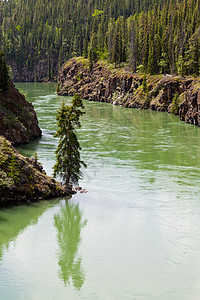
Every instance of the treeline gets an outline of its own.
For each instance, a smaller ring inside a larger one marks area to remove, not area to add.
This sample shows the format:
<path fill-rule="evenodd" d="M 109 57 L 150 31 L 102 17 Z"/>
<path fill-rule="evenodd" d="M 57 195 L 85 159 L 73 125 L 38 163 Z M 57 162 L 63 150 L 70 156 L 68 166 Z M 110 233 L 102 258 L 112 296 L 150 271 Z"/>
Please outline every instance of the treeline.
<path fill-rule="evenodd" d="M 113 62 L 116 66 L 122 62 L 128 63 L 132 71 L 146 72 L 150 74 L 167 73 L 186 75 L 199 75 L 200 67 L 200 0 L 185 0 L 181 1 L 171 1 L 163 5 L 161 10 L 156 3 L 153 9 L 147 12 L 142 12 L 129 17 L 126 19 L 121 15 L 117 20 L 111 19 L 108 24 L 107 36 L 103 35 L 101 23 L 98 28 L 91 33 L 88 49 L 88 57 L 93 61 L 104 56 L 109 62 Z"/>
<path fill-rule="evenodd" d="M 199 41 L 200 31 L 199 27 L 200 9 L 200 0 L 184 0 L 180 1 L 164 0 L 59 0 L 9 0 L 1 3 L 0 20 L 1 24 L 0 31 L 0 37 L 1 47 L 9 63 L 19 69 L 24 68 L 28 71 L 33 70 L 33 66 L 40 60 L 45 60 L 47 67 L 46 78 L 51 79 L 57 74 L 57 70 L 65 61 L 74 56 L 84 56 L 89 58 L 91 62 L 100 59 L 106 59 L 110 62 L 113 62 L 116 66 L 123 62 L 129 64 L 132 70 L 144 71 L 152 74 L 161 72 L 199 75 Z"/>
<path fill-rule="evenodd" d="M 25 66 L 27 70 L 32 70 L 34 65 L 38 60 L 45 59 L 48 65 L 47 77 L 52 78 L 57 72 L 55 68 L 61 66 L 63 62 L 74 56 L 78 56 L 83 55 L 84 50 L 90 39 L 91 32 L 98 26 L 97 21 L 101 23 L 103 33 L 106 34 L 110 17 L 115 19 L 122 15 L 126 18 L 135 12 L 146 10 L 157 1 L 155 0 L 88 0 L 12 0 L 1 2 L 1 7 L 0 20 L 1 24 L 0 33 L 0 38 L 2 49 L 5 54 L 8 61 L 11 65 L 15 65 L 19 69 Z M 94 14 L 95 9 L 102 10 L 103 14 L 97 19 Z"/>

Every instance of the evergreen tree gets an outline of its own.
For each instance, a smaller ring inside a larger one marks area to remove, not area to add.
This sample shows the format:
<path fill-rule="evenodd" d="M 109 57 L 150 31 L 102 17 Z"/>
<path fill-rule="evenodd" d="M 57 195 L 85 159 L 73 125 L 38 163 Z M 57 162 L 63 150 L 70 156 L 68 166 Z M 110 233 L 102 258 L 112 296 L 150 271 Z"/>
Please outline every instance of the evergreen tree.
<path fill-rule="evenodd" d="M 113 36 L 112 53 L 112 62 L 116 63 L 115 64 L 115 69 L 117 65 L 120 61 L 120 39 L 118 27 L 118 23 L 116 26 L 115 24 L 114 36 Z"/>
<path fill-rule="evenodd" d="M 88 1 L 82 0 L 57 0 L 56 5 L 54 0 L 11 0 L 3 2 L 1 6 L 0 31 L 1 48 L 5 54 L 7 62 L 20 72 L 22 68 L 31 73 L 41 73 L 34 76 L 39 79 L 46 77 L 50 79 L 54 77 L 62 63 L 74 55 L 79 56 L 89 57 L 91 62 L 101 58 L 107 58 L 116 65 L 121 62 L 127 62 L 134 71 L 139 65 L 144 72 L 156 73 L 160 72 L 199 75 L 199 35 L 200 13 L 200 0 L 111 0 L 92 0 Z M 45 64 L 42 73 L 38 65 L 39 61 Z M 134 19 L 134 30 L 131 25 Z"/>
<path fill-rule="evenodd" d="M 137 66 L 137 61 L 138 51 L 136 42 L 135 31 L 134 20 L 132 20 L 131 25 L 130 37 L 129 52 L 129 65 L 133 72 L 136 72 Z"/>
<path fill-rule="evenodd" d="M 157 73 L 157 64 L 155 52 L 155 47 L 153 42 L 151 39 L 150 44 L 149 50 L 148 63 L 148 73 L 152 75 Z"/>
<path fill-rule="evenodd" d="M 72 105 L 68 106 L 63 103 L 62 106 L 58 112 L 56 118 L 58 122 L 58 130 L 54 137 L 59 137 L 59 143 L 55 153 L 56 153 L 56 163 L 53 168 L 53 173 L 54 177 L 59 174 L 65 187 L 67 192 L 69 183 L 73 184 L 77 184 L 79 179 L 82 177 L 81 166 L 82 165 L 86 168 L 86 164 L 80 159 L 80 152 L 81 148 L 76 135 L 76 128 L 80 128 L 81 126 L 79 119 L 84 113 L 80 108 L 84 108 L 81 98 L 79 94 L 75 94 L 72 101 Z"/>
<path fill-rule="evenodd" d="M 9 75 L 8 68 L 6 64 L 5 57 L 2 51 L 0 54 L 0 90 L 3 91 L 3 92 L 8 90 L 9 88 Z"/>
<path fill-rule="evenodd" d="M 188 74 L 193 74 L 198 76 L 199 75 L 200 59 L 200 49 L 199 51 L 200 43 L 200 30 L 199 28 L 198 32 L 193 34 L 189 41 L 189 49 L 186 54 L 187 54 L 187 61 L 185 65 L 186 65 L 188 72 Z"/>
<path fill-rule="evenodd" d="M 97 35 L 94 31 L 91 36 L 91 38 L 89 46 L 88 57 L 91 64 L 94 62 L 96 62 L 98 60 L 98 56 L 97 41 Z"/>
<path fill-rule="evenodd" d="M 113 45 L 114 35 L 115 26 L 114 21 L 115 20 L 111 19 L 108 25 L 108 30 L 107 34 L 108 38 L 108 59 L 110 63 L 112 61 L 113 51 L 112 53 L 113 49 Z"/>

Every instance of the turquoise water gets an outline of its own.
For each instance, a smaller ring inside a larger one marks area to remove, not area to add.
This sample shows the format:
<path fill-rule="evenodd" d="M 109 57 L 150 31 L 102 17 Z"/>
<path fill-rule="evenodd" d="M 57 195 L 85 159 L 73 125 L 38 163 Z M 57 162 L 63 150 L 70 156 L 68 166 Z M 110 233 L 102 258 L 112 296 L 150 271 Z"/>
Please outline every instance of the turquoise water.
<path fill-rule="evenodd" d="M 77 132 L 82 148 L 82 157 L 88 166 L 80 185 L 88 190 L 87 194 L 77 194 L 71 198 L 55 199 L 31 205 L 1 209 L 0 214 L 0 299 L 104 299 L 199 299 L 200 287 L 200 150 L 200 128 L 180 122 L 176 116 L 163 113 L 126 109 L 108 104 L 84 101 L 86 113 L 82 119 L 82 128 Z M 55 114 L 62 102 L 70 103 L 71 97 L 58 97 L 55 93 L 56 84 L 30 83 L 19 83 L 15 85 L 28 94 L 26 98 L 34 104 L 44 136 L 28 145 L 19 147 L 20 152 L 31 157 L 35 151 L 48 174 L 51 175 L 55 156 L 54 152 L 58 141 L 53 136 L 56 130 Z"/>

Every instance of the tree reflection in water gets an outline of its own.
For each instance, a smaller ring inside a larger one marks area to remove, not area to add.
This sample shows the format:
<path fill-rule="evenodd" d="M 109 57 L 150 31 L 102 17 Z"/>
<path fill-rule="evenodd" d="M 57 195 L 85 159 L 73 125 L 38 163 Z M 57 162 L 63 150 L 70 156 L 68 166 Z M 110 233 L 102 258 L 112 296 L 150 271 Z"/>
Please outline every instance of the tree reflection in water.
<path fill-rule="evenodd" d="M 62 207 L 60 212 L 54 216 L 54 220 L 55 226 L 57 230 L 57 236 L 59 248 L 58 257 L 58 264 L 60 268 L 59 272 L 59 276 L 64 282 L 66 286 L 72 284 L 76 289 L 80 289 L 84 283 L 85 277 L 84 271 L 82 268 L 82 259 L 78 254 L 78 250 L 81 239 L 81 232 L 82 228 L 86 225 L 86 219 L 84 222 L 82 219 L 82 213 L 79 208 L 79 204 L 68 204 L 66 201 L 66 206 Z"/>

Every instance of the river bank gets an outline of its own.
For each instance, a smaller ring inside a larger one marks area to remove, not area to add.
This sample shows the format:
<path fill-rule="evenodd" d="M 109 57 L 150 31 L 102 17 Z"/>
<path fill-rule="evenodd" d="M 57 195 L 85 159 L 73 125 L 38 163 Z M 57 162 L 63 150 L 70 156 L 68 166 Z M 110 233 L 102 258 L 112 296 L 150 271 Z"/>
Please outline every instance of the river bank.
<path fill-rule="evenodd" d="M 14 206 L 0 211 L 0 255 L 1 259 L 0 270 L 1 289 L 0 298 L 20 300 L 24 298 L 40 299 L 105 299 L 114 300 L 151 299 L 155 300 L 166 299 L 198 299 L 198 284 L 200 277 L 200 215 L 199 189 L 200 165 L 198 158 L 200 154 L 200 129 L 196 126 L 191 126 L 182 122 L 175 115 L 147 110 L 129 109 L 104 103 L 84 100 L 84 104 L 86 113 L 81 120 L 82 127 L 78 130 L 83 159 L 88 165 L 80 185 L 88 190 L 87 194 L 78 193 L 70 199 L 61 198 L 40 202 L 26 206 Z M 27 92 L 27 99 L 34 105 L 43 134 L 43 138 L 16 148 L 25 156 L 31 157 L 35 151 L 47 174 L 51 174 L 55 156 L 54 152 L 57 146 L 57 140 L 53 137 L 57 124 L 55 114 L 63 102 L 70 106 L 71 98 L 55 95 L 56 84 L 36 83 L 17 83 L 16 87 Z"/>
<path fill-rule="evenodd" d="M 107 102 L 116 105 L 132 108 L 149 109 L 159 111 L 173 112 L 179 116 L 181 121 L 199 126 L 200 126 L 200 112 L 199 108 L 200 98 L 200 78 L 184 78 L 179 76 L 165 75 L 155 75 L 133 74 L 127 70 L 123 69 L 111 69 L 107 67 L 105 63 L 101 62 L 94 63 L 91 68 L 88 59 L 78 58 L 73 58 L 64 64 L 60 70 L 58 76 L 58 87 L 57 91 L 58 95 L 73 95 L 76 93 L 80 93 L 82 98 L 91 101 Z"/>
<path fill-rule="evenodd" d="M 18 144 L 29 143 L 32 139 L 36 138 L 41 137 L 42 133 L 39 127 L 37 118 L 36 113 L 33 106 L 30 102 L 26 101 L 25 96 L 17 89 L 15 87 L 14 83 L 10 80 L 9 86 L 9 90 L 5 92 L 0 91 L 0 135 L 4 136 L 7 139 L 13 144 Z"/>
<path fill-rule="evenodd" d="M 16 204 L 29 203 L 35 201 L 69 195 L 74 193 L 71 186 L 69 188 L 67 193 L 62 185 L 53 178 L 47 176 L 42 166 L 37 162 L 37 158 L 30 158 L 20 155 L 12 145 L 26 144 L 42 135 L 42 132 L 39 126 L 37 116 L 32 103 L 26 101 L 25 97 L 15 86 L 10 79 L 8 91 L 0 91 L 0 206 L 7 206 L 11 204 Z"/>
<path fill-rule="evenodd" d="M 0 206 L 4 205 L 27 203 L 40 200 L 53 198 L 66 195 L 64 188 L 54 179 L 46 175 L 46 173 L 43 169 L 42 165 L 37 162 L 37 159 L 33 158 L 28 158 L 23 156 L 17 151 L 12 146 L 6 139 L 0 136 Z"/>

